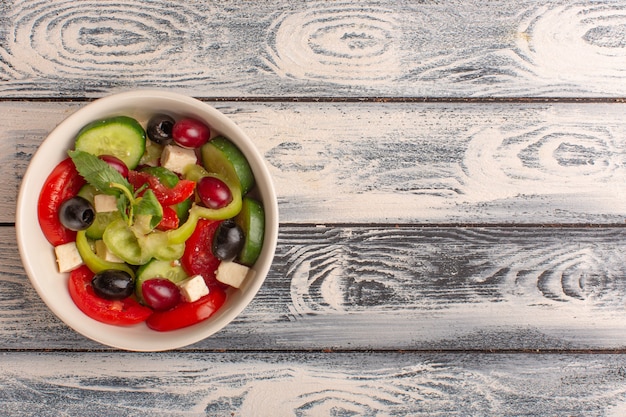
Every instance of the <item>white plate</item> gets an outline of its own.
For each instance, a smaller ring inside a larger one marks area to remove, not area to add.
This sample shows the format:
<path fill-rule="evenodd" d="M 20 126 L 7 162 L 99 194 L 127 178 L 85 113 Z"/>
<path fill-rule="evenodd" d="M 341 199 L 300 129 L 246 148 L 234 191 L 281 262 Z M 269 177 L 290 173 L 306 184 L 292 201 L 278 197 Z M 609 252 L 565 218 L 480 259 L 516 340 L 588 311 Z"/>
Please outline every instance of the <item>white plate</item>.
<path fill-rule="evenodd" d="M 259 290 L 270 268 L 275 251 L 278 231 L 278 210 L 275 192 L 270 174 L 261 155 L 250 138 L 232 121 L 220 112 L 207 104 L 190 97 L 165 91 L 140 90 L 111 95 L 95 101 L 78 110 L 55 128 L 43 142 L 31 160 L 21 185 L 17 203 L 16 226 L 19 251 L 26 271 L 33 286 L 52 312 L 77 332 L 100 343 L 116 348 L 134 351 L 160 351 L 179 348 L 195 343 L 217 332 L 234 319 L 250 302 Z M 264 206 L 266 219 L 266 227 L 262 252 L 254 267 L 255 276 L 240 289 L 231 292 L 222 308 L 206 321 L 186 328 L 168 332 L 158 332 L 151 330 L 144 324 L 127 327 L 107 325 L 91 319 L 79 310 L 72 301 L 67 288 L 68 274 L 58 273 L 53 248 L 43 235 L 37 220 L 37 203 L 40 191 L 48 175 L 57 164 L 67 156 L 67 150 L 72 148 L 76 133 L 89 122 L 114 116 L 126 115 L 145 122 L 151 114 L 165 112 L 176 117 L 194 117 L 202 120 L 235 143 L 246 156 L 255 176 L 257 191 Z"/>

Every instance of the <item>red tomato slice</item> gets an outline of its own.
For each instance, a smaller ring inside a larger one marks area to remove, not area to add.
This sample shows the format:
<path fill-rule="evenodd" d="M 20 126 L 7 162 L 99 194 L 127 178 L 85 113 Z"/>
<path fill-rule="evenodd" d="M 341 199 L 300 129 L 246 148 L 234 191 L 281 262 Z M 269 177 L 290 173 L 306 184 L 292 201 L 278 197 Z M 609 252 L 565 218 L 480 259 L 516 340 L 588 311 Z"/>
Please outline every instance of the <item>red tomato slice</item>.
<path fill-rule="evenodd" d="M 146 321 L 147 326 L 152 329 L 158 331 L 170 331 L 190 326 L 207 319 L 223 305 L 226 299 L 226 294 L 224 290 L 218 287 L 210 288 L 210 293 L 196 301 L 191 303 L 183 302 L 169 310 L 162 312 L 154 312 Z"/>
<path fill-rule="evenodd" d="M 71 158 L 67 158 L 58 164 L 48 176 L 40 193 L 37 207 L 39 224 L 47 240 L 54 246 L 66 243 L 75 240 L 76 232 L 70 230 L 64 227 L 59 220 L 58 213 L 60 205 L 66 200 L 76 195 L 80 189 L 86 182 L 78 173 Z"/>
<path fill-rule="evenodd" d="M 216 221 L 204 219 L 199 219 L 195 229 L 190 238 L 186 241 L 184 253 L 181 259 L 181 264 L 186 273 L 191 276 L 196 275 L 202 275 L 208 287 L 210 287 L 221 284 L 216 280 L 215 273 L 221 261 L 212 254 L 212 244 L 214 235 L 221 221 Z"/>
<path fill-rule="evenodd" d="M 83 265 L 70 273 L 69 286 L 70 296 L 79 309 L 88 316 L 96 320 L 107 324 L 118 325 L 131 325 L 143 322 L 154 312 L 151 309 L 140 304 L 131 297 L 121 300 L 107 300 L 99 297 L 95 294 L 91 285 L 91 280 L 95 274 L 86 266 Z"/>
<path fill-rule="evenodd" d="M 179 224 L 179 220 L 178 216 L 176 212 L 172 207 L 167 206 L 163 208 L 163 217 L 159 224 L 157 225 L 157 229 L 164 231 L 170 230 L 178 228 Z"/>
<path fill-rule="evenodd" d="M 162 206 L 169 206 L 177 204 L 192 196 L 195 190 L 195 182 L 190 180 L 181 179 L 173 188 L 169 188 L 160 182 L 157 177 L 145 172 L 131 171 L 129 173 L 128 179 L 135 189 L 136 190 L 146 184 L 151 189 Z"/>

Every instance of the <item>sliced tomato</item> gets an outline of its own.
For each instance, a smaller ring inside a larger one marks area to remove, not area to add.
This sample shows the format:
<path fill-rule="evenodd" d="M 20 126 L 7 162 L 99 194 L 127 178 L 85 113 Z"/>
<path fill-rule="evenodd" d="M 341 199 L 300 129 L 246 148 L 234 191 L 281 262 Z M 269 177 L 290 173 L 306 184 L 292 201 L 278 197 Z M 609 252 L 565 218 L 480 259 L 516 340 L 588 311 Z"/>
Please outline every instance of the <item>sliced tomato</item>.
<path fill-rule="evenodd" d="M 221 221 L 208 220 L 206 219 L 199 219 L 193 233 L 185 243 L 185 249 L 181 260 L 181 264 L 186 273 L 190 276 L 201 274 L 209 287 L 221 284 L 216 279 L 216 271 L 221 261 L 215 257 L 212 251 L 212 244 L 214 235 Z"/>
<path fill-rule="evenodd" d="M 78 173 L 72 160 L 68 157 L 59 163 L 52 171 L 47 178 L 40 192 L 37 209 L 39 223 L 42 231 L 47 240 L 54 246 L 66 243 L 75 240 L 76 232 L 70 230 L 64 227 L 61 223 L 58 216 L 59 208 L 64 201 L 76 195 L 80 189 L 86 182 Z"/>
<path fill-rule="evenodd" d="M 164 231 L 171 230 L 178 228 L 179 224 L 179 219 L 176 210 L 169 206 L 165 206 L 167 207 L 163 207 L 163 215 L 162 219 L 158 225 L 157 224 L 157 229 Z"/>
<path fill-rule="evenodd" d="M 177 204 L 187 199 L 192 196 L 195 190 L 195 182 L 190 180 L 180 179 L 174 187 L 170 188 L 160 182 L 157 177 L 146 172 L 130 171 L 129 174 L 128 179 L 135 189 L 136 190 L 140 188 L 146 184 L 151 189 L 162 206 L 169 206 Z"/>
<path fill-rule="evenodd" d="M 94 275 L 92 271 L 87 267 L 83 265 L 70 273 L 69 284 L 69 292 L 72 299 L 79 309 L 88 316 L 96 320 L 107 324 L 118 325 L 131 325 L 143 322 L 154 312 L 151 309 L 140 304 L 134 299 L 130 297 L 122 300 L 106 300 L 97 296 L 94 291 L 91 285 L 91 281 Z"/>
<path fill-rule="evenodd" d="M 162 312 L 154 312 L 146 321 L 147 326 L 152 329 L 158 331 L 170 331 L 190 326 L 205 320 L 215 313 L 224 303 L 226 299 L 226 292 L 222 289 L 218 287 L 210 288 L 209 294 L 194 302 L 189 303 L 183 302 L 169 310 Z"/>

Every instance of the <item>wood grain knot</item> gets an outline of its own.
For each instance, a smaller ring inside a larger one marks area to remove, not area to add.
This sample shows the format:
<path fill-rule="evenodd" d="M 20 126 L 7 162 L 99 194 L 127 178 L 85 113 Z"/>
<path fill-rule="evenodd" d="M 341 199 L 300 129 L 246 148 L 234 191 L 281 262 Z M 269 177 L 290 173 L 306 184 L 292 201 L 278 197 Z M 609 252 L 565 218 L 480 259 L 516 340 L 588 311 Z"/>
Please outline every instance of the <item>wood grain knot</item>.
<path fill-rule="evenodd" d="M 351 313 L 373 315 L 400 310 L 421 311 L 439 311 L 477 304 L 543 306 L 560 305 L 559 309 L 575 311 L 580 308 L 623 309 L 623 295 L 626 290 L 626 282 L 617 278 L 623 274 L 625 264 L 622 240 L 625 232 L 621 229 L 611 229 L 590 234 L 588 229 L 557 229 L 553 230 L 504 228 L 500 229 L 428 228 L 397 227 L 392 230 L 361 228 L 315 230 L 292 228 L 290 240 L 280 240 L 283 247 L 290 248 L 276 263 L 285 265 L 283 272 L 290 285 L 291 311 L 294 321 L 306 317 Z"/>
<path fill-rule="evenodd" d="M 548 78 L 578 85 L 595 85 L 598 89 L 603 84 L 615 91 L 616 86 L 620 91 L 625 91 L 617 80 L 625 76 L 626 68 L 626 42 L 623 37 L 626 30 L 626 7 L 622 4 L 577 3 L 556 6 L 550 9 L 543 5 L 537 7 L 527 14 L 519 26 L 518 33 L 525 34 L 517 40 L 518 53 L 532 77 Z"/>
<path fill-rule="evenodd" d="M 205 20 L 212 14 L 212 10 L 197 10 L 183 2 L 171 8 L 167 3 L 151 2 L 88 2 L 62 1 L 49 4 L 35 1 L 26 1 L 14 7 L 10 16 L 12 33 L 6 35 L 5 56 L 3 60 L 11 64 L 4 69 L 11 78 L 22 79 L 31 77 L 57 79 L 71 79 L 79 76 L 87 85 L 97 80 L 100 85 L 116 85 L 129 80 L 161 84 L 165 81 L 184 79 L 191 80 L 207 78 L 197 57 L 223 43 L 220 32 L 207 30 Z"/>
<path fill-rule="evenodd" d="M 511 198 L 523 194 L 550 195 L 572 195 L 585 192 L 590 194 L 609 197 L 615 194 L 615 186 L 610 184 L 617 178 L 623 178 L 626 182 L 626 172 L 622 169 L 623 161 L 623 148 L 618 137 L 614 137 L 610 129 L 587 128 L 583 125 L 576 125 L 566 122 L 548 121 L 525 129 L 505 132 L 499 129 L 486 129 L 472 136 L 462 164 L 464 172 L 467 176 L 462 187 L 465 198 L 472 201 L 478 201 L 496 198 Z M 529 181 L 540 184 L 531 191 L 528 187 Z"/>
<path fill-rule="evenodd" d="M 349 4 L 329 3 L 309 10 L 281 14 L 273 23 L 269 29 L 266 64 L 276 73 L 284 77 L 346 83 L 351 84 L 386 82 L 396 76 L 399 69 L 394 41 L 396 26 L 390 12 L 383 9 L 367 7 L 359 7 Z"/>

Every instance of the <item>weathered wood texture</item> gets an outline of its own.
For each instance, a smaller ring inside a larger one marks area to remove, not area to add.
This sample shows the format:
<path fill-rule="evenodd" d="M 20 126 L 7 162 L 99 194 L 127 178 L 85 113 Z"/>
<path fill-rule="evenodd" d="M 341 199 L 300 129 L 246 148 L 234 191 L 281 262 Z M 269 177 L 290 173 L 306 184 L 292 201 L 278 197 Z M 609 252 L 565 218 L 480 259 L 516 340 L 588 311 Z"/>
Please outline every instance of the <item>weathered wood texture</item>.
<path fill-rule="evenodd" d="M 619 416 L 626 414 L 626 309 L 626 226 L 626 126 L 623 101 L 626 96 L 626 1 L 456 1 L 266 2 L 6 0 L 0 4 L 0 240 L 0 414 L 14 416 L 309 416 L 532 415 Z M 278 250 L 266 284 L 245 312 L 217 335 L 188 348 L 159 355 L 115 352 L 83 338 L 54 317 L 29 284 L 17 252 L 14 226 L 16 195 L 28 162 L 48 132 L 84 103 L 63 99 L 92 98 L 132 88 L 165 88 L 208 100 L 248 131 L 264 155 L 276 183 L 281 216 Z M 50 97 L 53 102 L 27 100 Z"/>
<path fill-rule="evenodd" d="M 85 417 L 116 416 L 229 416 L 405 416 L 622 416 L 626 411 L 626 360 L 622 355 L 478 354 L 350 353 L 216 353 L 205 352 L 150 355 L 115 353 L 82 353 L 79 358 L 75 353 L 8 353 L 0 356 L 0 407 L 5 415 L 48 417 L 63 415 Z"/>
<path fill-rule="evenodd" d="M 117 1 L 72 1 L 8 0 L 0 3 L 0 97 L 94 97 L 110 91 L 141 87 L 166 87 L 197 96 L 214 97 L 330 96 L 335 97 L 518 97 L 623 97 L 626 93 L 626 51 L 623 30 L 626 19 L 626 1 L 599 1 L 587 2 L 518 0 L 445 2 L 431 1 L 289 2 Z"/>
<path fill-rule="evenodd" d="M 281 227 L 275 262 L 265 284 L 253 302 L 232 325 L 192 348 L 239 350 L 346 349 L 453 349 L 457 350 L 598 349 L 626 349 L 626 321 L 624 317 L 624 300 L 626 296 L 626 228 L 511 228 L 331 227 Z M 19 261 L 10 227 L 0 228 L 0 348 L 11 349 L 67 348 L 72 349 L 101 348 L 95 343 L 86 341 L 52 316 L 30 286 Z"/>
<path fill-rule="evenodd" d="M 576 223 L 624 224 L 626 209 L 626 125 L 624 104 L 415 103 L 239 103 L 211 103 L 230 116 L 247 131 L 265 157 L 276 185 L 282 223 L 365 223 L 369 222 L 498 224 Z M 49 131 L 82 104 L 0 102 L 0 124 L 9 127 L 0 131 L 0 189 L 5 198 L 0 203 L 0 222 L 13 222 L 15 212 L 15 200 L 21 178 L 33 153 Z"/>

